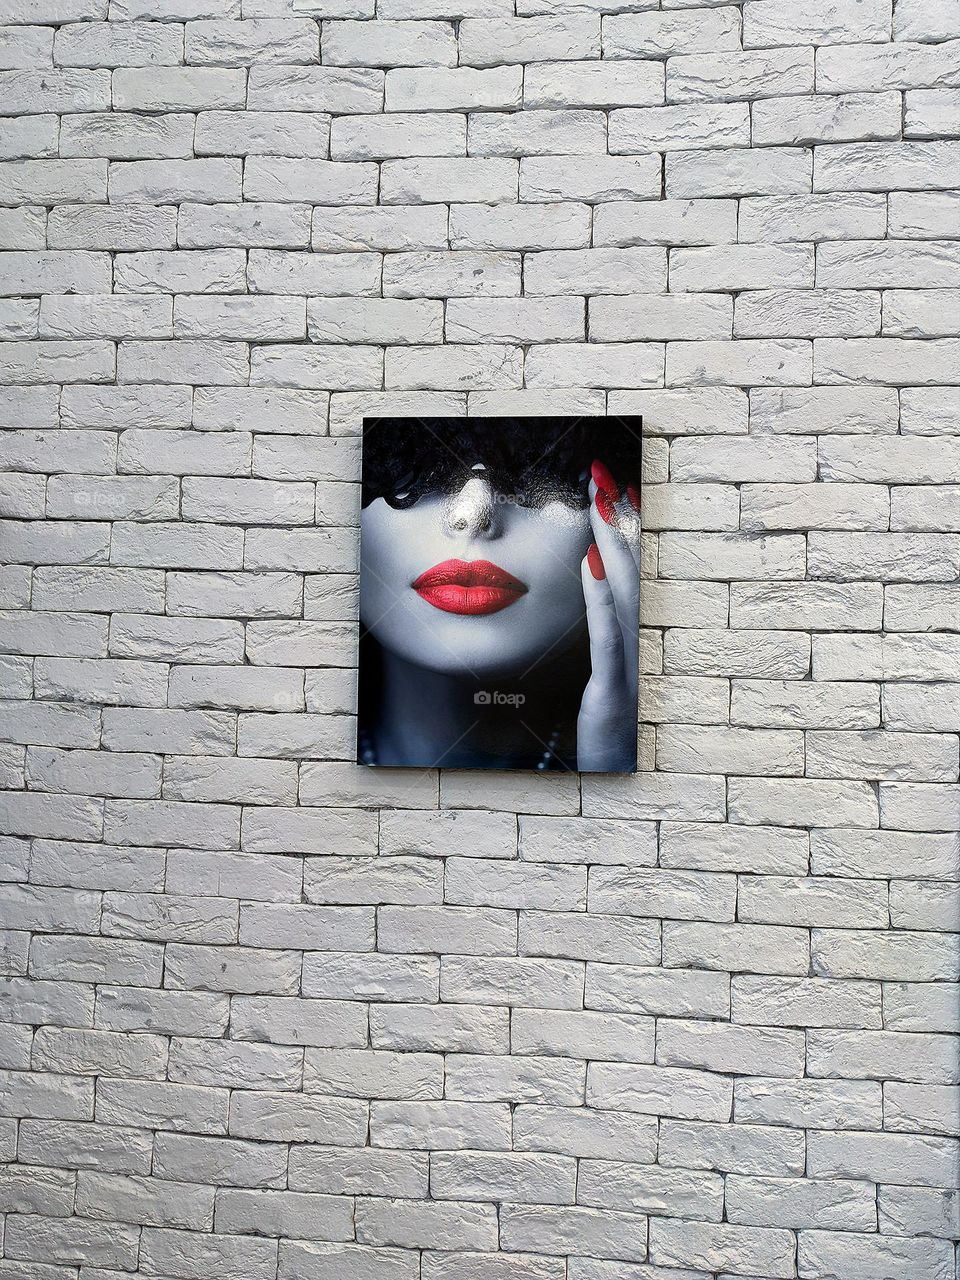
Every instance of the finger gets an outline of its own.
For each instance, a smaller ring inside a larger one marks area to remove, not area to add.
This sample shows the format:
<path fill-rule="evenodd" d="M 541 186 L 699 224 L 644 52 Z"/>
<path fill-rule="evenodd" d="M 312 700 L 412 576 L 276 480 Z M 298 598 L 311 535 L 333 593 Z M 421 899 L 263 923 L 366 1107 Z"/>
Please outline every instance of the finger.
<path fill-rule="evenodd" d="M 616 505 L 619 532 L 630 550 L 635 562 L 639 568 L 640 548 L 640 540 L 642 528 L 641 512 L 630 501 L 622 500 Z"/>
<path fill-rule="evenodd" d="M 605 574 L 601 554 L 594 543 L 581 563 L 581 577 L 586 607 L 592 674 L 600 680 L 611 685 L 623 679 L 624 667 L 623 636 L 611 586 Z"/>
<path fill-rule="evenodd" d="M 598 459 L 591 466 L 591 479 L 588 486 L 591 500 L 591 507 L 597 510 L 605 524 L 616 530 L 630 549 L 639 566 L 640 517 L 641 503 L 639 489 L 631 483 L 622 489 L 606 465 Z"/>
<path fill-rule="evenodd" d="M 590 510 L 591 529 L 602 558 L 625 639 L 635 636 L 638 625 L 639 565 L 633 550 L 622 535 L 618 527 L 616 509 L 604 500 L 603 491 L 599 491 L 592 480 L 589 487 L 591 501 Z"/>
<path fill-rule="evenodd" d="M 639 564 L 640 519 L 638 514 L 627 499 L 622 496 L 611 502 L 610 495 L 591 480 L 588 485 L 590 519 L 595 535 L 599 534 L 603 541 L 598 543 L 602 550 L 605 545 L 609 555 L 616 555 L 618 561 L 625 563 L 624 554 L 628 552 L 635 565 Z"/>

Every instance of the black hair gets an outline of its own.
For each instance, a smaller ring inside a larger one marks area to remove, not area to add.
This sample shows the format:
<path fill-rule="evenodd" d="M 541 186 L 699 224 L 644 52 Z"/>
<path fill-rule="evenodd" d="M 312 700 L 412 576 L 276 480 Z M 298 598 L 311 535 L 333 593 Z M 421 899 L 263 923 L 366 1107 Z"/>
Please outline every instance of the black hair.
<path fill-rule="evenodd" d="M 554 499 L 579 507 L 587 506 L 587 486 L 592 462 L 597 458 L 605 464 L 621 488 L 638 484 L 640 469 L 640 417 L 586 417 L 364 418 L 362 496 L 363 507 L 381 496 L 393 507 L 409 507 L 426 494 L 454 491 L 462 486 L 479 463 L 495 487 L 522 505 L 535 506 Z"/>

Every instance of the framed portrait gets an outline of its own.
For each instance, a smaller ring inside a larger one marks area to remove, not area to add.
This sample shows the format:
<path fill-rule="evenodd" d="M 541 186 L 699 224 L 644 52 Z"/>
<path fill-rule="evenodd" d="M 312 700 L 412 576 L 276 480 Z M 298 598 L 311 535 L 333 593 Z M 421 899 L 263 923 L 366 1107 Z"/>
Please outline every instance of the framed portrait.
<path fill-rule="evenodd" d="M 363 422 L 357 761 L 372 766 L 631 773 L 637 770 L 637 677 L 638 673 L 641 419 L 635 416 L 367 418 Z"/>

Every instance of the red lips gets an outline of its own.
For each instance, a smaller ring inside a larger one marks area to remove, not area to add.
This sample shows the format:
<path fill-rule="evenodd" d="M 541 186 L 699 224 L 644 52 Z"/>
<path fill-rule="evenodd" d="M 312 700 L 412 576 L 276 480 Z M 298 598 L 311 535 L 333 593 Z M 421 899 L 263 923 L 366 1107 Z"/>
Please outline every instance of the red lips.
<path fill-rule="evenodd" d="M 499 566 L 487 560 L 464 561 L 451 558 L 428 569 L 412 583 L 413 589 L 430 604 L 443 611 L 464 615 L 482 615 L 494 613 L 517 601 L 528 589 L 524 583 Z"/>

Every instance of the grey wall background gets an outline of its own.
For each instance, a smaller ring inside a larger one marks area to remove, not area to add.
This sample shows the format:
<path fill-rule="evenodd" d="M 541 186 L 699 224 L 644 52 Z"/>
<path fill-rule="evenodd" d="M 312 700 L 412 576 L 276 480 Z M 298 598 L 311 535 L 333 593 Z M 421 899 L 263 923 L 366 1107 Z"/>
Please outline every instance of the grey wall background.
<path fill-rule="evenodd" d="M 395 0 L 132 0 L 2 0 L 0 236 L 3 510 L 2 806 L 0 1172 L 4 1280 L 437 1280 L 702 1280 L 708 1276 L 834 1280 L 950 1280 L 956 1213 L 956 1004 L 958 673 L 960 250 L 960 21 L 955 0 L 771 0 L 697 7 L 627 1 Z M 362 413 L 603 412 L 605 407 L 647 418 L 641 776 L 637 779 L 366 773 L 352 763 L 357 434 Z"/>

